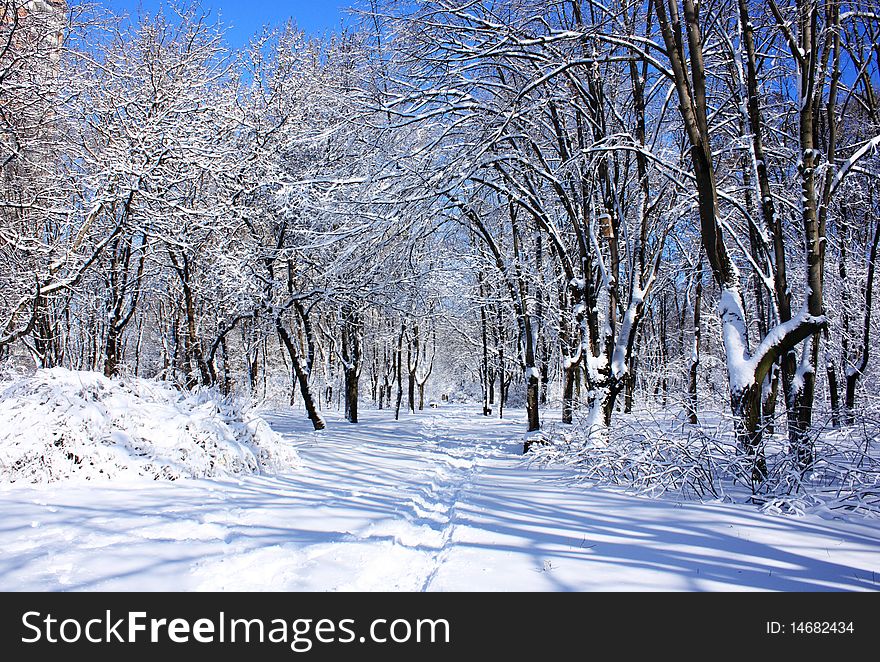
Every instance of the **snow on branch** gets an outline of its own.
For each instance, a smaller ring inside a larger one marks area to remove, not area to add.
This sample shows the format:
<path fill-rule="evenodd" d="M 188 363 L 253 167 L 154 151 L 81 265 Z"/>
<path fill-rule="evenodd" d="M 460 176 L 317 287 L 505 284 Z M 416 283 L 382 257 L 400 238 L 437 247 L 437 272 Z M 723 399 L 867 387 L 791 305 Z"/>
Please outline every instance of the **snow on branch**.
<path fill-rule="evenodd" d="M 880 146 L 880 135 L 878 135 L 867 142 L 849 157 L 840 167 L 832 180 L 831 191 L 831 195 L 833 195 L 853 168 L 859 161 L 867 156 L 875 154 Z"/>
<path fill-rule="evenodd" d="M 731 391 L 742 391 L 762 381 L 778 358 L 827 325 L 825 316 L 810 316 L 805 306 L 797 315 L 787 322 L 779 324 L 770 330 L 753 353 L 748 352 L 747 332 L 745 325 L 745 316 L 741 297 L 738 291 L 727 288 L 722 291 L 719 303 L 719 312 L 723 327 L 722 331 L 727 360 Z"/>

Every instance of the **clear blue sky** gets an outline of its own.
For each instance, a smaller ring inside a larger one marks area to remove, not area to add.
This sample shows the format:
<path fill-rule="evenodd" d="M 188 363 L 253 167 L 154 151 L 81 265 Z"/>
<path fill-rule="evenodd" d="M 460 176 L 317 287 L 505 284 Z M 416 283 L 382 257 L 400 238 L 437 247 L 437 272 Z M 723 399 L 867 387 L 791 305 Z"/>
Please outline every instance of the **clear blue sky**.
<path fill-rule="evenodd" d="M 318 34 L 339 28 L 341 21 L 348 20 L 343 9 L 356 3 L 354 0 L 201 0 L 202 6 L 213 14 L 219 15 L 224 25 L 228 26 L 228 38 L 231 46 L 242 46 L 266 24 L 279 25 L 292 18 L 301 29 L 311 33 Z M 162 0 L 91 0 L 117 12 L 135 15 L 139 8 L 151 13 L 163 4 Z M 78 0 L 68 1 L 75 4 Z"/>

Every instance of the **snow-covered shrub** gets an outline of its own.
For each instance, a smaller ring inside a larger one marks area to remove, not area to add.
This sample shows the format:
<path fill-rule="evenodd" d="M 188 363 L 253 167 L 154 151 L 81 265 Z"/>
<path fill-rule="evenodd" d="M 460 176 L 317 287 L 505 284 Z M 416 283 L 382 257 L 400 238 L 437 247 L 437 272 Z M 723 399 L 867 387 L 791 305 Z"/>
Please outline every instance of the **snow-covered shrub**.
<path fill-rule="evenodd" d="M 811 510 L 853 511 L 880 517 L 880 418 L 867 412 L 862 412 L 851 426 L 833 427 L 829 420 L 814 422 L 813 442 L 815 460 L 810 470 L 802 475 L 796 466 L 790 453 L 780 452 L 770 459 L 770 472 L 765 490 L 764 510 L 801 513 Z"/>
<path fill-rule="evenodd" d="M 690 499 L 718 499 L 753 502 L 770 512 L 801 513 L 820 510 L 851 511 L 880 517 L 880 418 L 861 417 L 857 424 L 844 428 L 817 425 L 814 442 L 815 461 L 810 471 L 802 476 L 787 448 L 783 421 L 776 424 L 776 434 L 765 434 L 765 451 L 769 476 L 759 485 L 752 485 L 752 459 L 737 449 L 731 423 L 722 413 L 702 417 L 701 426 L 691 426 L 684 422 L 679 413 L 670 409 L 630 416 L 616 416 L 612 427 L 589 431 L 584 420 L 571 426 L 551 425 L 544 429 L 530 451 L 530 462 L 542 465 L 562 464 L 576 468 L 582 480 L 601 485 L 611 485 L 654 496 L 671 493 Z"/>
<path fill-rule="evenodd" d="M 244 411 L 239 403 L 212 390 L 191 393 L 178 391 L 161 382 L 134 378 L 108 379 L 99 374 L 55 368 L 7 384 L 0 395 L 0 482 L 44 483 L 70 478 L 105 479 L 123 475 L 135 475 L 172 480 L 179 478 L 274 472 L 296 465 L 297 453 L 260 418 Z"/>
<path fill-rule="evenodd" d="M 624 486 L 637 492 L 653 495 L 674 492 L 689 498 L 719 498 L 725 495 L 725 478 L 735 482 L 750 476 L 751 468 L 745 466 L 745 459 L 736 453 L 733 440 L 727 435 L 712 435 L 708 428 L 661 425 L 653 420 L 622 416 L 616 419 L 614 427 L 588 430 L 585 421 L 573 426 L 550 426 L 541 433 L 541 441 L 533 446 L 530 452 L 532 462 L 542 464 L 562 464 L 575 467 L 581 479 L 598 484 Z"/>

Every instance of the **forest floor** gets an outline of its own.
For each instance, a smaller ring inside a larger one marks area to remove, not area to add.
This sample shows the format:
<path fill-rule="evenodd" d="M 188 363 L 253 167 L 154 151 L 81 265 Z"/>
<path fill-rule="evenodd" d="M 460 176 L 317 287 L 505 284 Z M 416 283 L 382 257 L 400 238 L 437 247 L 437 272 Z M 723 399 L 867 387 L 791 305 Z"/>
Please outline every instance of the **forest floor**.
<path fill-rule="evenodd" d="M 216 480 L 69 482 L 30 488 L 15 484 L 0 487 L 0 590 L 544 590 L 877 590 L 880 586 L 880 521 L 768 515 L 749 505 L 684 502 L 631 496 L 618 491 L 574 485 L 569 470 L 528 468 L 520 455 L 524 422 L 517 411 L 506 421 L 485 419 L 464 408 L 444 407 L 394 421 L 391 412 L 366 410 L 357 426 L 331 417 L 328 431 L 312 433 L 299 412 L 269 414 L 273 427 L 296 445 L 303 466 L 285 475 Z"/>

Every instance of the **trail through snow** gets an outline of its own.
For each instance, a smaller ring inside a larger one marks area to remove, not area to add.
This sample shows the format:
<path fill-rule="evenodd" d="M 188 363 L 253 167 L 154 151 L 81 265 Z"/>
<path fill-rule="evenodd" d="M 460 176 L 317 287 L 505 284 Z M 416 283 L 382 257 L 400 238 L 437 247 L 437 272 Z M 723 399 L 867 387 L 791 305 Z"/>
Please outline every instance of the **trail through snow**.
<path fill-rule="evenodd" d="M 880 577 L 880 522 L 769 516 L 747 506 L 689 503 L 633 497 L 614 491 L 572 485 L 567 471 L 525 468 L 520 455 L 523 420 L 487 420 L 462 408 L 448 407 L 394 420 L 391 412 L 366 411 L 358 426 L 331 419 L 331 428 L 321 433 L 309 433 L 299 411 L 270 417 L 273 427 L 296 445 L 304 466 L 293 474 L 225 480 L 203 480 L 58 483 L 41 487 L 5 486 L 0 491 L 0 590 L 661 590 L 877 590 Z"/>

